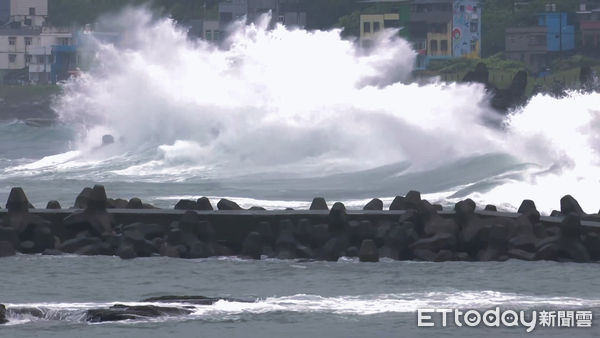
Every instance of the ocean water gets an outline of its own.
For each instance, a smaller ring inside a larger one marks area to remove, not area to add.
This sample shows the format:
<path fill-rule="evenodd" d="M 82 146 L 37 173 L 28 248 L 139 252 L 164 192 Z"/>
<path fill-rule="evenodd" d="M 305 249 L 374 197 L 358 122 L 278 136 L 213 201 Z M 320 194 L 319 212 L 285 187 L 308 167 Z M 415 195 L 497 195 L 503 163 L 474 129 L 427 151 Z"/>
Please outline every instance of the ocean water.
<path fill-rule="evenodd" d="M 504 117 L 489 108 L 489 96 L 480 85 L 439 82 L 413 84 L 410 78 L 415 52 L 392 32 L 385 32 L 368 52 L 341 38 L 338 30 L 315 32 L 279 27 L 268 31 L 266 21 L 251 25 L 235 24 L 221 46 L 191 40 L 173 22 L 136 9 L 106 19 L 123 34 L 118 44 L 89 37 L 89 47 L 95 50 L 94 68 L 61 85 L 64 92 L 53 101 L 59 120 L 51 127 L 32 127 L 21 121 L 0 121 L 0 204 L 5 202 L 11 187 L 21 186 L 35 207 L 44 208 L 48 200 L 58 200 L 65 207 L 72 206 L 78 193 L 85 187 L 103 183 L 110 198 L 136 198 L 169 209 L 181 198 L 232 198 L 244 207 L 258 205 L 270 209 L 307 208 L 314 196 L 323 196 L 331 203 L 342 200 L 348 208 L 361 208 L 371 198 L 380 197 L 387 206 L 395 196 L 418 189 L 427 200 L 451 208 L 456 201 L 471 197 L 481 207 L 489 203 L 505 210 L 516 210 L 523 199 L 532 199 L 543 214 L 559 208 L 560 197 L 571 193 L 588 213 L 598 211 L 600 94 L 573 91 L 561 99 L 539 94 Z M 476 308 L 597 310 L 600 304 L 598 264 L 507 261 L 500 263 L 424 263 L 383 261 L 378 264 L 362 264 L 346 259 L 336 263 L 289 261 L 246 261 L 231 259 L 184 260 L 155 257 L 125 261 L 112 257 L 69 257 L 18 256 L 0 259 L 0 302 L 14 308 L 29 305 L 43 309 L 47 318 L 12 317 L 8 326 L 0 327 L 1 337 L 43 337 L 287 336 L 291 337 L 436 336 L 463 337 L 523 335 L 525 328 L 417 328 L 416 309 L 429 307 Z M 80 321 L 83 311 L 116 303 L 135 303 L 149 296 L 174 295 L 228 296 L 252 302 L 222 302 L 197 309 L 191 316 L 137 322 L 90 324 Z M 599 335 L 597 325 L 590 329 L 536 329 L 533 335 L 558 337 Z M 116 143 L 99 147 L 104 134 L 114 135 Z"/>
<path fill-rule="evenodd" d="M 2 259 L 2 286 L 0 297 L 8 308 L 24 306 L 44 309 L 46 319 L 23 316 L 12 316 L 8 325 L 0 328 L 3 337 L 103 337 L 107 336 L 134 337 L 196 336 L 205 337 L 275 337 L 279 336 L 304 337 L 313 335 L 333 337 L 377 337 L 420 336 L 476 337 L 486 334 L 494 336 L 520 336 L 526 334 L 524 327 L 509 328 L 457 327 L 451 323 L 444 327 L 417 327 L 416 310 L 426 308 L 489 309 L 497 306 L 504 310 L 598 310 L 600 306 L 597 264 L 566 264 L 551 262 L 527 262 L 512 260 L 500 263 L 476 263 L 458 262 L 436 263 L 386 261 L 369 265 L 345 258 L 337 262 L 312 262 L 276 260 L 250 261 L 226 258 L 214 258 L 202 260 L 186 260 L 157 257 L 126 261 L 113 257 L 81 257 L 17 256 Z M 196 306 L 194 313 L 181 317 L 168 317 L 128 322 L 91 324 L 80 321 L 84 309 L 107 307 L 115 303 L 135 303 L 145 298 L 165 295 L 197 295 L 229 297 L 252 302 L 220 301 L 210 306 Z M 591 328 L 550 328 L 538 326 L 530 335 L 552 337 L 590 337 L 600 333 L 596 324 Z"/>

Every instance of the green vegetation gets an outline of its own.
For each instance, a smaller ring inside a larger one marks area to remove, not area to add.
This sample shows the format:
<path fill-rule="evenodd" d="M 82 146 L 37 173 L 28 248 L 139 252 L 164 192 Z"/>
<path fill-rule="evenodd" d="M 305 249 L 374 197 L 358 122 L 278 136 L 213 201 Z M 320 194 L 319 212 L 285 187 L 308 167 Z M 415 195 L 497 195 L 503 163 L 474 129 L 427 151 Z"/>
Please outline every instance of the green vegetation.
<path fill-rule="evenodd" d="M 525 66 L 522 62 L 504 59 L 502 53 L 498 53 L 488 58 L 476 59 L 469 59 L 463 58 L 444 60 L 432 60 L 427 70 L 414 73 L 418 77 L 429 77 L 438 76 L 444 81 L 450 82 L 461 81 L 467 72 L 474 70 L 477 63 L 481 62 L 485 64 L 489 71 L 489 81 L 495 86 L 499 88 L 505 88 L 509 86 L 514 75 L 520 70 L 524 70 Z M 549 87 L 556 83 L 562 83 L 568 86 L 576 86 L 579 81 L 580 66 L 589 66 L 593 68 L 596 73 L 600 73 L 600 60 L 594 59 L 579 55 L 575 55 L 570 57 L 558 59 L 551 64 L 552 73 L 546 76 L 540 77 L 529 76 L 526 91 L 526 95 L 530 95 L 536 86 L 543 87 Z"/>

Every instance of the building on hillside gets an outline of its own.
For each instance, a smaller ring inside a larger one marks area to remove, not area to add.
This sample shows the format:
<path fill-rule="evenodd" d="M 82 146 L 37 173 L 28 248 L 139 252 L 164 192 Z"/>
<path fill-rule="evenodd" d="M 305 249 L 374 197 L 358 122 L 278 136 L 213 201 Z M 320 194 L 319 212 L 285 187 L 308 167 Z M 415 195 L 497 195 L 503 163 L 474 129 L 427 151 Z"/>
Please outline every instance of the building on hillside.
<path fill-rule="evenodd" d="M 589 1 L 580 3 L 577 13 L 579 27 L 580 41 L 580 51 L 591 56 L 600 57 L 600 1 Z"/>
<path fill-rule="evenodd" d="M 48 12 L 48 0 L 0 0 L 0 25 L 5 26 L 10 26 L 11 28 L 32 27 L 41 27 L 44 25 Z"/>
<path fill-rule="evenodd" d="M 360 38 L 362 46 L 366 48 L 370 46 L 373 40 L 381 30 L 388 28 L 400 28 L 400 15 L 397 13 L 387 13 L 385 14 L 366 14 L 360 15 Z"/>
<path fill-rule="evenodd" d="M 363 3 L 374 3 L 383 2 L 396 4 L 394 11 L 383 14 L 360 14 L 360 38 L 362 45 L 366 41 L 372 41 L 374 32 L 373 26 L 377 21 L 382 29 L 391 27 L 400 29 L 399 35 L 412 42 L 413 47 L 417 52 L 416 69 L 425 69 L 431 60 L 464 57 L 478 58 L 481 54 L 481 9 L 480 2 L 475 0 L 364 0 Z M 382 17 L 398 17 L 398 20 L 389 25 L 381 25 Z M 371 32 L 365 31 L 369 26 L 367 22 L 371 22 Z"/>
<path fill-rule="evenodd" d="M 452 55 L 455 57 L 480 58 L 481 54 L 481 15 L 482 9 L 478 1 L 470 0 L 459 0 L 454 2 L 453 7 L 453 15 L 452 42 L 453 48 Z"/>
<path fill-rule="evenodd" d="M 563 53 L 574 50 L 575 46 L 575 33 L 574 26 L 567 23 L 567 14 L 563 12 L 553 12 L 554 6 L 549 5 L 546 12 L 537 14 L 537 25 L 528 27 L 514 27 L 506 29 L 505 42 L 506 48 L 505 53 L 508 58 L 524 62 L 527 66 L 529 70 L 536 72 L 544 68 L 557 56 Z"/>
<path fill-rule="evenodd" d="M 299 0 L 224 0 L 219 3 L 218 9 L 219 17 L 219 34 L 221 35 L 228 25 L 235 21 L 245 18 L 247 22 L 256 22 L 260 16 L 267 13 L 271 13 L 271 25 L 273 26 L 278 23 L 290 27 L 306 27 L 306 12 L 303 7 L 303 1 Z"/>

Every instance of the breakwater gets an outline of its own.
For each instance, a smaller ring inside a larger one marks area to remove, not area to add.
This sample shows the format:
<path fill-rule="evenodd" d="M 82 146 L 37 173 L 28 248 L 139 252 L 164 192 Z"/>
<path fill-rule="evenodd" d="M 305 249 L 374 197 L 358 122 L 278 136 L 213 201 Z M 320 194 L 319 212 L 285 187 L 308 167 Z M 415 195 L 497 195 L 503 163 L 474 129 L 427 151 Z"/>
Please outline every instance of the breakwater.
<path fill-rule="evenodd" d="M 215 209 L 207 198 L 180 201 L 173 210 L 158 209 L 135 198 L 128 201 L 108 198 L 103 185 L 83 189 L 71 209 L 62 209 L 58 202 L 50 201 L 46 209 L 33 209 L 22 188 L 13 188 L 6 204 L 7 209 L 0 211 L 0 256 L 8 256 L 16 253 L 58 255 L 62 254 L 95 255 L 116 255 L 125 259 L 157 255 L 185 258 L 201 258 L 215 256 L 237 256 L 255 259 L 270 257 L 282 259 L 309 259 L 334 261 L 343 256 L 359 257 L 361 261 L 374 262 L 384 257 L 399 260 L 448 261 L 500 261 L 509 259 L 587 262 L 600 260 L 600 216 L 585 214 L 576 200 L 568 195 L 560 199 L 561 210 L 542 217 L 531 200 L 524 200 L 517 213 L 498 212 L 491 204 L 480 210 L 471 199 L 458 202 L 451 211 L 422 199 L 419 192 L 413 191 L 395 198 L 388 210 L 383 210 L 383 202 L 374 198 L 361 210 L 348 210 L 339 202 L 329 207 L 324 198 L 315 198 L 309 210 L 268 210 L 258 207 L 243 209 L 233 201 L 221 199 Z"/>

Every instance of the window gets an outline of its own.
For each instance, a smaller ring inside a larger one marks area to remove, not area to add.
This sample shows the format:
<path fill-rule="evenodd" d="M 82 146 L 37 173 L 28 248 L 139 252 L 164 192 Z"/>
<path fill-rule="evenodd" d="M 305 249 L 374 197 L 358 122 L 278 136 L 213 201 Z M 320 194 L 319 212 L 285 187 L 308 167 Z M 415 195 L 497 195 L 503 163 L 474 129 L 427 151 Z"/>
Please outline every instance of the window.
<path fill-rule="evenodd" d="M 221 22 L 229 22 L 233 20 L 233 13 L 231 12 L 221 12 L 223 13 L 219 13 L 219 18 Z"/>
<path fill-rule="evenodd" d="M 48 55 L 48 63 L 52 64 L 54 61 L 54 55 L 50 54 L 52 55 Z"/>
<path fill-rule="evenodd" d="M 466 6 L 462 5 L 460 7 L 460 12 L 464 12 L 465 11 L 465 7 Z"/>
<path fill-rule="evenodd" d="M 24 40 L 25 40 L 25 44 L 26 46 L 30 46 L 32 42 L 32 37 L 25 37 Z"/>
<path fill-rule="evenodd" d="M 213 40 L 215 41 L 219 41 L 220 39 L 220 33 L 222 33 L 218 30 L 214 30 L 213 35 Z"/>
<path fill-rule="evenodd" d="M 440 50 L 443 52 L 447 52 L 448 50 L 448 40 L 440 40 Z"/>
<path fill-rule="evenodd" d="M 373 31 L 376 32 L 380 31 L 380 22 L 374 22 L 373 25 Z"/>
<path fill-rule="evenodd" d="M 384 20 L 384 28 L 395 28 L 400 27 L 400 24 L 399 20 Z"/>
<path fill-rule="evenodd" d="M 37 55 L 36 58 L 36 62 L 39 64 L 44 64 L 45 62 L 45 55 Z"/>
<path fill-rule="evenodd" d="M 9 63 L 15 63 L 16 61 L 16 54 L 10 54 L 8 55 Z"/>
<path fill-rule="evenodd" d="M 478 30 L 478 20 L 471 20 L 470 25 L 470 32 L 477 32 Z"/>
<path fill-rule="evenodd" d="M 212 41 L 212 31 L 210 30 L 206 30 L 205 37 L 205 39 L 210 41 L 211 39 Z"/>
<path fill-rule="evenodd" d="M 7 38 L 9 39 L 9 45 L 13 46 L 16 45 L 16 37 L 11 37 Z"/>
<path fill-rule="evenodd" d="M 437 52 L 438 48 L 437 40 L 431 40 L 430 43 L 430 48 L 431 52 Z"/>
<path fill-rule="evenodd" d="M 363 31 L 366 33 L 370 33 L 371 31 L 371 26 L 370 22 L 364 22 L 363 25 Z"/>
<path fill-rule="evenodd" d="M 476 52 L 477 50 L 477 41 L 472 40 L 471 42 L 470 40 L 470 48 L 471 52 Z"/>
<path fill-rule="evenodd" d="M 36 11 L 34 7 L 30 7 L 32 8 L 29 8 L 29 15 L 31 16 L 35 16 Z"/>
<path fill-rule="evenodd" d="M 32 20 L 28 18 L 24 20 L 23 23 L 26 26 L 31 26 L 32 24 Z"/>

